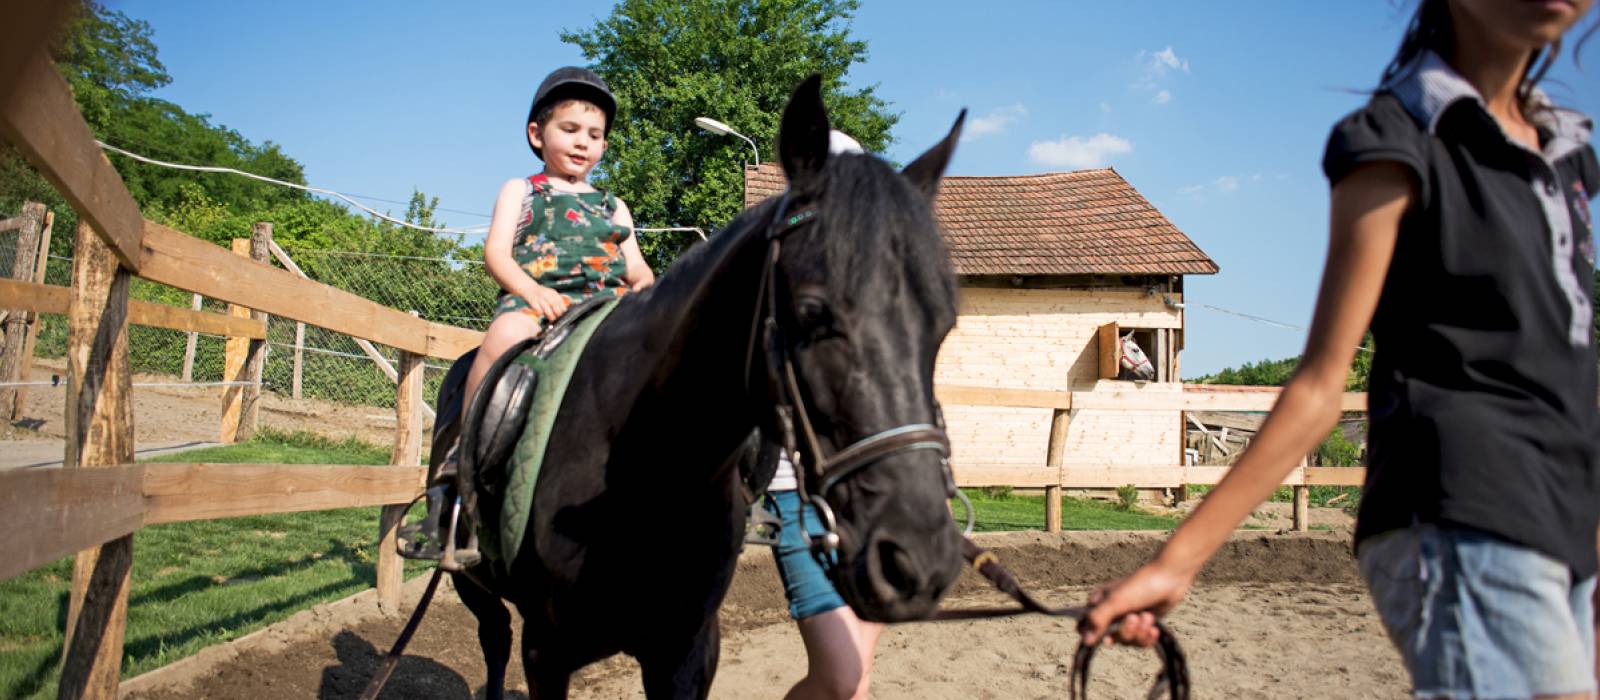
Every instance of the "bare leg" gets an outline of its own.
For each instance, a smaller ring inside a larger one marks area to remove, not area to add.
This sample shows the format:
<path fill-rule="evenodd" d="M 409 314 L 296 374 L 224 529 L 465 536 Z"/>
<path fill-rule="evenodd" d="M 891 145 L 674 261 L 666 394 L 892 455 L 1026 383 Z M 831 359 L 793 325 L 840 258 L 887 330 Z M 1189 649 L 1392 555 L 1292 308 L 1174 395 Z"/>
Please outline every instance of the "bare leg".
<path fill-rule="evenodd" d="M 463 395 L 467 405 L 471 405 L 475 393 L 492 363 L 512 346 L 523 340 L 536 336 L 540 330 L 538 317 L 527 313 L 506 313 L 494 319 L 487 330 L 483 341 L 466 379 Z"/>
<path fill-rule="evenodd" d="M 790 690 L 786 697 L 791 700 L 866 698 L 869 694 L 870 674 L 876 645 L 885 625 L 859 620 L 847 606 L 802 619 L 797 623 L 807 652 L 808 674 Z"/>

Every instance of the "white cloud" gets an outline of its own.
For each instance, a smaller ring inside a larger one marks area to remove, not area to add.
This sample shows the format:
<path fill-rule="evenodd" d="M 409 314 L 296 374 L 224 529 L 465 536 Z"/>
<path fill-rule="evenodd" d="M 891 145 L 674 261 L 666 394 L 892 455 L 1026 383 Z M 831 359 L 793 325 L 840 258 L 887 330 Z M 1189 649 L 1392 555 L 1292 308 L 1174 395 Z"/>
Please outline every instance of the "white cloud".
<path fill-rule="evenodd" d="M 1028 147 L 1028 156 L 1033 162 L 1044 165 L 1077 169 L 1101 167 L 1113 156 L 1129 153 L 1133 148 L 1132 143 L 1126 139 L 1106 133 L 1099 133 L 1090 137 L 1066 136 L 1054 141 L 1035 141 Z"/>
<path fill-rule="evenodd" d="M 1189 61 L 1177 56 L 1172 46 L 1169 45 L 1161 51 L 1153 54 L 1149 66 L 1158 76 L 1163 75 L 1169 70 L 1178 70 L 1185 73 L 1190 73 Z"/>
<path fill-rule="evenodd" d="M 963 141 L 985 135 L 1001 133 L 1012 123 L 1027 115 L 1027 110 L 1023 104 L 1019 103 L 1011 106 L 993 109 L 987 115 L 973 119 L 963 129 Z"/>
<path fill-rule="evenodd" d="M 1135 62 L 1140 68 L 1139 77 L 1129 86 L 1134 90 L 1150 93 L 1153 104 L 1162 105 L 1172 102 L 1174 96 L 1166 84 L 1170 73 L 1179 72 L 1186 74 L 1190 73 L 1190 62 L 1177 54 L 1171 45 L 1159 51 L 1140 50 L 1135 58 Z"/>
<path fill-rule="evenodd" d="M 1178 194 L 1200 200 L 1205 194 L 1212 193 L 1219 194 L 1237 192 L 1245 182 L 1258 182 L 1262 179 L 1260 175 L 1244 176 L 1224 175 L 1218 177 L 1207 183 L 1186 185 L 1178 188 Z"/>

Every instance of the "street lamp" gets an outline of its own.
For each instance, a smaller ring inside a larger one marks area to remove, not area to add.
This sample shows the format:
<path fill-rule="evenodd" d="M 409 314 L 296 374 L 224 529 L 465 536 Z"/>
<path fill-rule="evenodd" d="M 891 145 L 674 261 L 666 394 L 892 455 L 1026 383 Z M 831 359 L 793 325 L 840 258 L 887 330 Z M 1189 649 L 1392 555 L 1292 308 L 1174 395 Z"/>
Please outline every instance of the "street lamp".
<path fill-rule="evenodd" d="M 760 164 L 758 150 L 754 142 L 749 138 L 741 134 L 722 122 L 706 117 L 698 117 L 693 120 L 694 124 L 702 129 L 715 134 L 724 135 L 732 135 L 742 139 L 750 145 L 754 154 L 755 164 L 758 168 Z"/>

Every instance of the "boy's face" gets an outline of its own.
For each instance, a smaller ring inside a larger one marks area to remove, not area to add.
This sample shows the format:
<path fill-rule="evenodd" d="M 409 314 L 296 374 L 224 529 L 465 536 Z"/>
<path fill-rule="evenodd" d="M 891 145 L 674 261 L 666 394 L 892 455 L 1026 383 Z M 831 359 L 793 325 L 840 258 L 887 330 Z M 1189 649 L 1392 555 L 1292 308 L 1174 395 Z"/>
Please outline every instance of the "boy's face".
<path fill-rule="evenodd" d="M 547 172 L 584 180 L 605 152 L 605 113 L 597 107 L 584 101 L 570 100 L 556 106 L 544 124 L 529 124 L 529 137 L 532 143 L 542 150 Z"/>

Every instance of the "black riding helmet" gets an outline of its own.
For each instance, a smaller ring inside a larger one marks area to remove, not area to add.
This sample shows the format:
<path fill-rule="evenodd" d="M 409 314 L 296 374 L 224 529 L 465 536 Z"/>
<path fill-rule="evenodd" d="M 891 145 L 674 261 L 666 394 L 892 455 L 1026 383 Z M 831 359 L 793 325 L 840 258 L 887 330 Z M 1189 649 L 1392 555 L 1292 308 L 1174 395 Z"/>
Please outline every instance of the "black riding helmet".
<path fill-rule="evenodd" d="M 557 69 L 546 77 L 536 92 L 523 128 L 534 122 L 539 112 L 548 106 L 566 99 L 580 99 L 592 103 L 601 108 L 605 116 L 605 131 L 608 136 L 616 113 L 616 101 L 605 82 L 591 70 L 579 67 L 568 66 Z M 536 156 L 543 160 L 541 149 L 532 145 L 530 137 L 529 144 Z"/>

